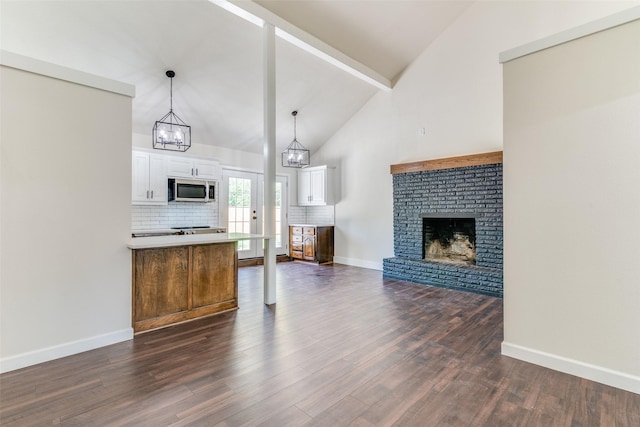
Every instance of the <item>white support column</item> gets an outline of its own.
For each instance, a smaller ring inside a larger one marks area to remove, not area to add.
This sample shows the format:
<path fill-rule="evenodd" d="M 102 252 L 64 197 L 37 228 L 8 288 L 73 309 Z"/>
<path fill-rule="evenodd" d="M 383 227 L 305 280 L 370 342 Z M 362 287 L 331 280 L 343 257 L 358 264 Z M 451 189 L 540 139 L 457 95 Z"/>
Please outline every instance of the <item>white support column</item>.
<path fill-rule="evenodd" d="M 276 103 L 275 84 L 275 26 L 266 22 L 263 27 L 264 37 L 264 148 L 264 234 L 269 237 L 265 239 L 264 258 L 264 303 L 269 305 L 276 303 L 276 268 L 275 233 L 275 170 L 277 157 L 275 151 L 275 107 Z"/>

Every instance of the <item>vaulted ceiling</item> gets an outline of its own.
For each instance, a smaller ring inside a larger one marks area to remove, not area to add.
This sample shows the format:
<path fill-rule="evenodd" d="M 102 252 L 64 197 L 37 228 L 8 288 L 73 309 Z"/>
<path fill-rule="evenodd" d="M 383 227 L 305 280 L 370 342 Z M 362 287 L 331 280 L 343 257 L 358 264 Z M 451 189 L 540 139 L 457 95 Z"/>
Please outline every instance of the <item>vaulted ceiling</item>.
<path fill-rule="evenodd" d="M 1 0 L 0 5 L 0 47 L 6 50 L 132 84 L 137 88 L 133 105 L 133 132 L 150 135 L 153 124 L 169 110 L 169 79 L 164 75 L 167 69 L 175 70 L 173 110 L 192 127 L 193 141 L 257 153 L 262 153 L 262 32 L 260 28 L 206 0 L 145 1 L 21 1 Z M 452 22 L 470 5 L 468 1 L 326 1 L 279 1 L 259 0 L 258 4 L 392 81 Z M 379 90 L 367 83 L 281 39 L 276 40 L 276 91 L 277 151 L 283 150 L 293 137 L 291 111 L 298 110 L 298 139 L 312 151 L 324 143 Z"/>

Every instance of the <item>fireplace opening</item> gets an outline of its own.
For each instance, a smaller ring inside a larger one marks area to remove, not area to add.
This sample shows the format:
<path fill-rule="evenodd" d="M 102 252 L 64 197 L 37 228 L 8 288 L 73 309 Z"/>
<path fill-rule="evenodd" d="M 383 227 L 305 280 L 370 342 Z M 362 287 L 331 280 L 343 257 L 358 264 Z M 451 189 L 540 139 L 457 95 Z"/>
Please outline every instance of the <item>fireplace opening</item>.
<path fill-rule="evenodd" d="M 475 218 L 430 218 L 424 217 L 423 224 L 424 259 L 426 260 L 468 265 L 476 265 L 476 249 Z"/>

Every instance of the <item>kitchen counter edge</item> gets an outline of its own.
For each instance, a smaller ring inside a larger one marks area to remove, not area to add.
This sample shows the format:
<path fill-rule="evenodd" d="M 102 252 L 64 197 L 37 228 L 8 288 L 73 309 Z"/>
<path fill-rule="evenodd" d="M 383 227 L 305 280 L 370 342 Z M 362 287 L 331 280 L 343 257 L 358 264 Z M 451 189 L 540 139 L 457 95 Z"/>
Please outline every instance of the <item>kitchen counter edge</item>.
<path fill-rule="evenodd" d="M 242 240 L 258 240 L 270 238 L 270 236 L 264 235 L 240 233 L 215 233 L 211 234 L 176 235 L 162 236 L 138 237 L 129 239 L 127 247 L 134 250 L 139 249 L 158 248 L 162 247 L 183 246 L 205 244 L 215 243 L 234 242 Z"/>

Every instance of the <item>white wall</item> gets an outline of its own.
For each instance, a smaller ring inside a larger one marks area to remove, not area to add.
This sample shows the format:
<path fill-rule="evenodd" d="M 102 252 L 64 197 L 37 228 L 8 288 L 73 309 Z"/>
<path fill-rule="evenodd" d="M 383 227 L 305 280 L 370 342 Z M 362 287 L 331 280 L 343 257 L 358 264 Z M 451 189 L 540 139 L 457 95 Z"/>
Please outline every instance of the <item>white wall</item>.
<path fill-rule="evenodd" d="M 6 371 L 131 338 L 131 269 L 130 250 L 125 246 L 130 234 L 131 148 L 131 97 L 2 66 L 0 79 L 2 88 L 1 99 L 0 246 L 1 250 L 0 269 L 0 371 Z"/>
<path fill-rule="evenodd" d="M 505 127 L 504 168 L 505 255 L 504 276 L 504 335 L 503 352 L 508 355 L 640 393 L 640 290 L 637 265 L 640 258 L 640 103 L 640 19 L 639 20 L 516 59 L 504 65 Z"/>
<path fill-rule="evenodd" d="M 385 141 L 391 141 L 392 135 L 388 120 L 392 112 L 390 105 L 391 93 L 383 92 L 378 95 L 341 129 L 338 135 L 322 147 L 320 151 L 312 155 L 312 162 L 317 165 L 326 164 L 336 166 L 339 197 L 335 207 L 335 219 L 334 240 L 335 262 L 382 270 L 382 257 L 393 256 L 392 207 L 392 181 L 389 172 L 390 156 L 385 147 L 392 146 Z"/>
<path fill-rule="evenodd" d="M 392 203 L 392 179 L 388 169 L 391 164 L 502 150 L 502 70 L 497 58 L 500 52 L 636 5 L 640 2 L 582 1 L 480 1 L 475 3 L 435 41 L 421 55 L 399 78 L 392 92 L 380 92 L 317 152 L 312 154 L 313 165 L 328 163 L 338 166 L 341 176 L 341 197 L 336 207 L 335 258 L 337 262 L 379 268 L 383 258 L 393 256 Z M 419 129 L 425 127 L 427 135 L 419 136 Z"/>

